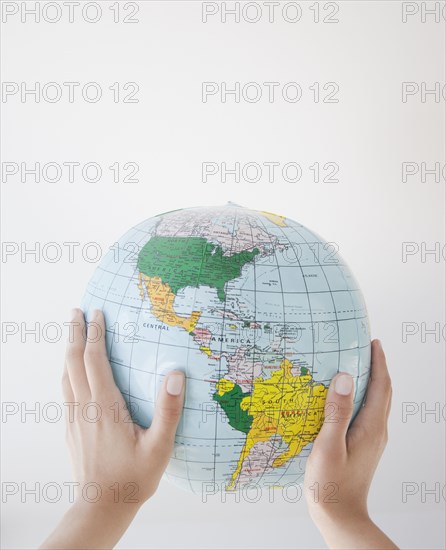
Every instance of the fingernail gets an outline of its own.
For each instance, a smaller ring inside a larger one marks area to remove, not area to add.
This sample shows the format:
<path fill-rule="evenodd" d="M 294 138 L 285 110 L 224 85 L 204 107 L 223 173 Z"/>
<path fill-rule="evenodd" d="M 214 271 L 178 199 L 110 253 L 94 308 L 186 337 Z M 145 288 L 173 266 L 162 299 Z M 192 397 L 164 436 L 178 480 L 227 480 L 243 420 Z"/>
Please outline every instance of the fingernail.
<path fill-rule="evenodd" d="M 350 394 L 353 388 L 353 378 L 348 374 L 344 373 L 337 377 L 335 383 L 335 391 L 340 395 L 346 396 Z"/>
<path fill-rule="evenodd" d="M 376 341 L 379 348 L 382 349 L 382 344 L 380 340 L 378 338 Z"/>
<path fill-rule="evenodd" d="M 71 311 L 70 315 L 70 319 L 74 319 L 76 318 L 78 314 L 78 310 L 77 308 L 73 308 Z"/>
<path fill-rule="evenodd" d="M 173 373 L 168 375 L 166 387 L 166 392 L 173 396 L 177 396 L 181 394 L 183 388 L 184 382 L 184 375 L 180 373 Z"/>
<path fill-rule="evenodd" d="M 94 309 L 93 312 L 92 318 L 96 320 L 99 320 L 101 318 L 102 312 L 102 311 L 98 309 Z"/>

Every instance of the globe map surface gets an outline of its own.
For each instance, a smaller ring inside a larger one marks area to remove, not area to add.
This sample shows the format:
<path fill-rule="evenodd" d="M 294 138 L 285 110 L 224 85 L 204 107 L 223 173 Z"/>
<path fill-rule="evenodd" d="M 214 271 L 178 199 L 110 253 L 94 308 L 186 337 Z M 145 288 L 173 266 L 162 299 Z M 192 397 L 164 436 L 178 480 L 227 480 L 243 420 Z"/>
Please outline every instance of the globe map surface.
<path fill-rule="evenodd" d="M 106 322 L 106 344 L 115 380 L 123 395 L 134 421 L 145 427 L 150 426 L 157 394 L 165 374 L 172 369 L 181 369 L 187 377 L 184 410 L 177 432 L 174 453 L 165 474 L 168 479 L 183 488 L 200 494 L 214 490 L 232 491 L 256 484 L 261 487 L 282 487 L 303 481 L 306 460 L 323 421 L 325 399 L 330 380 L 339 371 L 351 373 L 355 381 L 354 416 L 360 407 L 368 382 L 370 362 L 370 336 L 366 307 L 357 283 L 337 251 L 336 243 L 328 243 L 299 223 L 272 213 L 251 210 L 229 203 L 225 206 L 176 210 L 148 219 L 127 232 L 105 255 L 89 283 L 82 306 L 88 318 L 94 308 L 103 309 Z"/>

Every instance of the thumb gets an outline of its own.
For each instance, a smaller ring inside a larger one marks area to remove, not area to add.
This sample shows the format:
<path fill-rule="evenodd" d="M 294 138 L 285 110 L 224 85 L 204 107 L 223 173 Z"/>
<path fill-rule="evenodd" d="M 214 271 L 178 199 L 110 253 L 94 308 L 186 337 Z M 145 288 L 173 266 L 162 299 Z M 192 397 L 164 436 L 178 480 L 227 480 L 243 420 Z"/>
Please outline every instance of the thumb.
<path fill-rule="evenodd" d="M 146 434 L 150 450 L 154 452 L 160 465 L 165 467 L 172 453 L 176 431 L 182 412 L 184 398 L 185 376 L 181 371 L 171 371 L 165 377 L 157 398 L 153 420 L 151 425 Z"/>
<path fill-rule="evenodd" d="M 333 378 L 328 391 L 325 406 L 325 415 L 323 425 L 316 439 L 315 445 L 319 446 L 323 446 L 326 451 L 333 451 L 334 449 L 345 450 L 346 446 L 346 435 L 352 415 L 353 409 L 353 379 L 351 375 L 346 373 L 339 373 Z"/>

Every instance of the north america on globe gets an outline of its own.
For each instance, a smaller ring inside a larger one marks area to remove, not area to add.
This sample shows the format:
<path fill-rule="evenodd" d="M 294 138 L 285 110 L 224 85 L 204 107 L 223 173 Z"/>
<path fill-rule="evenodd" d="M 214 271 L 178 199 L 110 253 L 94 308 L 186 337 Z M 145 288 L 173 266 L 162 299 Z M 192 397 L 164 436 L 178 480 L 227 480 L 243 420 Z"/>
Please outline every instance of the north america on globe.
<path fill-rule="evenodd" d="M 174 452 L 166 472 L 166 478 L 184 489 L 199 493 L 210 486 L 223 491 L 235 491 L 247 484 L 281 487 L 303 481 L 306 460 L 324 420 L 324 409 L 328 387 L 333 376 L 340 371 L 349 372 L 355 380 L 355 416 L 364 397 L 370 370 L 370 334 L 366 306 L 357 283 L 341 256 L 335 243 L 328 242 L 293 220 L 267 212 L 252 210 L 230 203 L 224 206 L 188 208 L 169 212 L 151 218 L 134 227 L 119 240 L 117 252 L 111 249 L 99 265 L 88 286 L 83 303 L 84 312 L 102 308 L 105 316 L 107 348 L 115 380 L 135 421 L 145 427 L 150 426 L 157 392 L 166 373 L 176 368 L 186 374 L 186 392 L 184 410 L 177 432 Z"/>

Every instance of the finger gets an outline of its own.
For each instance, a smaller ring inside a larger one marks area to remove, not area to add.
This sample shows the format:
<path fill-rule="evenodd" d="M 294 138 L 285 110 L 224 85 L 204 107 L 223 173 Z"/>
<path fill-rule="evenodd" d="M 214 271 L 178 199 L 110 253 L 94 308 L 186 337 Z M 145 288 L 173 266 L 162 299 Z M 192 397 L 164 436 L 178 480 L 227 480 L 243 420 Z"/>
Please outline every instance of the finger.
<path fill-rule="evenodd" d="M 315 442 L 315 446 L 323 447 L 326 452 L 332 452 L 336 450 L 342 451 L 346 450 L 346 435 L 352 415 L 353 409 L 353 379 L 351 375 L 346 373 L 339 373 L 333 378 L 328 391 L 325 406 L 325 411 L 324 422 Z"/>
<path fill-rule="evenodd" d="M 161 476 L 169 460 L 173 450 L 175 435 L 182 411 L 184 399 L 184 394 L 185 378 L 183 373 L 179 371 L 172 371 L 166 375 L 164 380 L 157 399 L 153 421 L 149 429 L 146 431 L 145 436 L 147 447 L 156 459 L 153 465 L 158 471 L 159 476 Z"/>
<path fill-rule="evenodd" d="M 387 408 L 386 417 L 386 422 L 388 421 L 391 409 L 392 399 L 393 391 L 391 387 L 390 390 L 390 395 L 388 404 Z"/>
<path fill-rule="evenodd" d="M 391 402 L 391 380 L 388 372 L 385 355 L 379 340 L 374 340 L 372 343 L 372 351 L 371 372 L 364 404 L 355 420 L 354 426 L 365 427 L 370 431 L 370 429 L 380 431 L 385 427 L 390 410 Z"/>
<path fill-rule="evenodd" d="M 107 391 L 116 387 L 106 350 L 105 337 L 105 323 L 103 313 L 99 310 L 94 310 L 91 321 L 88 323 L 87 340 L 84 356 L 87 376 L 91 389 L 92 395 L 106 395 Z"/>
<path fill-rule="evenodd" d="M 66 402 L 74 402 L 74 395 L 69 377 L 66 362 L 65 364 L 61 382 L 62 386 L 62 391 L 65 403 Z"/>
<path fill-rule="evenodd" d="M 85 322 L 83 314 L 80 309 L 73 309 L 72 316 L 69 339 L 67 344 L 66 355 L 66 367 L 74 397 L 76 401 L 85 402 L 90 398 L 90 388 L 86 374 L 84 361 L 85 339 Z"/>

